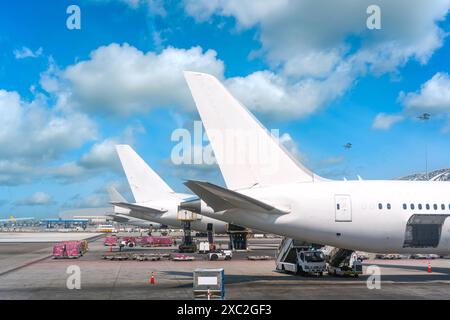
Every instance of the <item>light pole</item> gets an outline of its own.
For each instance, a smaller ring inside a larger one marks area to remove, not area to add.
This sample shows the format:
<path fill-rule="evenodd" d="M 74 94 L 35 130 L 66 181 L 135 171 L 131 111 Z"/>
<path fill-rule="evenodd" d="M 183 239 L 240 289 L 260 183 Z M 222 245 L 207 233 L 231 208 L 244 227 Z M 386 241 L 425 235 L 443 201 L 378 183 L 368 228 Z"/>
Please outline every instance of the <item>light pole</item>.
<path fill-rule="evenodd" d="M 347 143 L 344 145 L 343 144 L 343 148 L 347 151 L 349 151 L 351 148 L 352 150 L 353 144 L 349 142 Z M 347 158 L 345 162 L 346 164 L 345 172 L 348 172 L 348 160 Z"/>
<path fill-rule="evenodd" d="M 426 169 L 426 178 L 427 182 L 429 180 L 428 165 L 428 140 L 426 135 L 425 140 L 425 151 Z M 423 113 L 417 117 L 420 121 L 425 122 L 425 123 L 429 121 L 431 117 L 431 114 L 427 113 Z"/>

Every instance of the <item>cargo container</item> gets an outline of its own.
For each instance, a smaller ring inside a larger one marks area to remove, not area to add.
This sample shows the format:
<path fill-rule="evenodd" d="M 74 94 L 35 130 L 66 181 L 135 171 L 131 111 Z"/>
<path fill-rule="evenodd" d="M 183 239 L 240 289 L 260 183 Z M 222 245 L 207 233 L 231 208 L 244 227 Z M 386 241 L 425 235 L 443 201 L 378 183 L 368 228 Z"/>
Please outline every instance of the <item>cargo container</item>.
<path fill-rule="evenodd" d="M 105 238 L 104 245 L 107 246 L 117 246 L 118 244 L 118 240 L 116 236 L 108 236 Z"/>
<path fill-rule="evenodd" d="M 88 250 L 88 242 L 85 240 L 76 240 L 72 241 L 63 241 L 61 242 L 62 244 L 67 243 L 71 243 L 75 242 L 79 243 L 81 250 L 82 254 L 86 253 Z"/>
<path fill-rule="evenodd" d="M 171 246 L 173 245 L 173 241 L 171 237 L 155 236 L 143 236 L 141 240 L 141 246 L 145 247 L 148 246 Z"/>
<path fill-rule="evenodd" d="M 81 241 L 66 241 L 54 245 L 53 250 L 53 255 L 55 259 L 66 258 L 78 258 L 82 256 L 83 254 Z"/>

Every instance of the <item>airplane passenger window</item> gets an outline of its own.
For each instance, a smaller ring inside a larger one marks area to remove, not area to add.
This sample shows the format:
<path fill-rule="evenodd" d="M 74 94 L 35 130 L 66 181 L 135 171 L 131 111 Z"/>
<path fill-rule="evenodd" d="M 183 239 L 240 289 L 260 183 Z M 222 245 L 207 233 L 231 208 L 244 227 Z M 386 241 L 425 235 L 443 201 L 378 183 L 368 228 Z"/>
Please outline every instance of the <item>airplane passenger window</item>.
<path fill-rule="evenodd" d="M 418 207 L 419 210 L 422 210 L 422 204 L 419 204 Z"/>
<path fill-rule="evenodd" d="M 444 210 L 445 210 L 445 205 L 443 204 L 441 204 L 441 209 Z"/>
<path fill-rule="evenodd" d="M 415 205 L 414 204 L 410 204 L 412 205 L 410 206 L 413 211 L 415 209 Z"/>
<path fill-rule="evenodd" d="M 433 206 L 434 210 L 437 210 L 438 208 L 437 204 L 434 204 Z"/>
<path fill-rule="evenodd" d="M 407 209 L 407 205 L 405 204 L 403 204 L 403 209 L 406 210 Z"/>
<path fill-rule="evenodd" d="M 381 203 L 379 203 L 378 206 L 379 209 L 381 210 L 383 207 Z"/>
<path fill-rule="evenodd" d="M 428 204 L 426 204 L 426 209 L 429 210 L 430 210 L 430 205 Z"/>
<path fill-rule="evenodd" d="M 387 205 L 387 209 L 390 210 L 391 209 L 391 205 L 389 202 Z"/>
<path fill-rule="evenodd" d="M 340 210 L 340 204 L 337 204 L 337 210 Z"/>

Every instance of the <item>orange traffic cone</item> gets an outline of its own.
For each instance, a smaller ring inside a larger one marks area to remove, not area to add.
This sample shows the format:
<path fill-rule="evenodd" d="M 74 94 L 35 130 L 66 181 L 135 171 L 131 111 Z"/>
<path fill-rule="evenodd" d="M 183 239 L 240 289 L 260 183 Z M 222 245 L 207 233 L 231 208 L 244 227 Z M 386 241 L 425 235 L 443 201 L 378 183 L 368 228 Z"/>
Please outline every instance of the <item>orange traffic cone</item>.
<path fill-rule="evenodd" d="M 155 284 L 154 273 L 153 272 L 151 273 L 150 284 Z"/>
<path fill-rule="evenodd" d="M 432 273 L 431 263 L 429 261 L 428 264 L 428 273 Z"/>

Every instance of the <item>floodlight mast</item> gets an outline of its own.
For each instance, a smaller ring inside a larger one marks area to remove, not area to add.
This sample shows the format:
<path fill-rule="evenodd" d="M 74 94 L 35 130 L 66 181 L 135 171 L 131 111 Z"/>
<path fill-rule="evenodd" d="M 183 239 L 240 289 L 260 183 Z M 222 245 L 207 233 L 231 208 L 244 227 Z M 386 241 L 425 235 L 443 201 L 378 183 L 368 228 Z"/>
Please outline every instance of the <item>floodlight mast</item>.
<path fill-rule="evenodd" d="M 428 141 L 426 136 L 425 138 L 425 154 L 426 176 L 426 180 L 429 181 L 428 164 Z M 429 121 L 431 117 L 431 114 L 427 113 L 423 113 L 417 117 L 420 121 L 425 122 L 425 123 Z"/>

